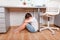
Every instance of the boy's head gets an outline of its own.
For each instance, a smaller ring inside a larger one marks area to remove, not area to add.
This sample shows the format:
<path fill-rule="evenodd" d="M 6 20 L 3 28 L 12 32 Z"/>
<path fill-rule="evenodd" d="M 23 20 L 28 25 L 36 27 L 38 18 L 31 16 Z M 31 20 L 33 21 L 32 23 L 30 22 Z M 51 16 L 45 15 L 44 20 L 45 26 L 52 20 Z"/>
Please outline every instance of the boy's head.
<path fill-rule="evenodd" d="M 28 12 L 25 16 L 25 19 L 28 19 L 29 18 L 33 16 L 29 13 Z"/>

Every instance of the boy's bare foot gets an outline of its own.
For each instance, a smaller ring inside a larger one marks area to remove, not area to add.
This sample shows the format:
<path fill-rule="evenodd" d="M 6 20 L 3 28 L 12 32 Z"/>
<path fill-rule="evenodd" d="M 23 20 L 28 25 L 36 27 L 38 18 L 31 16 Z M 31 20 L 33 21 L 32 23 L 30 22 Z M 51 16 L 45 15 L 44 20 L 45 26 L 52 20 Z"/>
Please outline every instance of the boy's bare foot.
<path fill-rule="evenodd" d="M 16 34 L 18 34 L 20 32 L 17 30 L 12 31 Z"/>

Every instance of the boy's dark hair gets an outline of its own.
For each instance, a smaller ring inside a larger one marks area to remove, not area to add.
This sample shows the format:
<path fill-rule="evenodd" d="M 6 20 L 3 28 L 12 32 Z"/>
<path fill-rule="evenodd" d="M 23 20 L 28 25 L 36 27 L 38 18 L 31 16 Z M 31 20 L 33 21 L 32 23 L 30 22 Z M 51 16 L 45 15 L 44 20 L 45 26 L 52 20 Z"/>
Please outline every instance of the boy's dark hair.
<path fill-rule="evenodd" d="M 25 16 L 25 20 L 26 19 L 30 17 L 31 17 L 33 16 L 29 13 L 28 12 Z"/>

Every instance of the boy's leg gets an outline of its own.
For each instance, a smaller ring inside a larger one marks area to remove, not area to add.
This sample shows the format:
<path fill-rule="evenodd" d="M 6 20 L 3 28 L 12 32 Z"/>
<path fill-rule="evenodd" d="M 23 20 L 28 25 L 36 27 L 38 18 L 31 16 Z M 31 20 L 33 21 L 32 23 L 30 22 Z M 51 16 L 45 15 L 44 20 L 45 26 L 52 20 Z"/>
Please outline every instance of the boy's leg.
<path fill-rule="evenodd" d="M 26 27 L 28 30 L 28 31 L 32 32 L 36 32 L 33 26 L 29 24 L 27 24 Z"/>
<path fill-rule="evenodd" d="M 28 24 L 26 23 L 24 23 L 14 31 L 18 32 L 24 29 L 25 29 L 26 25 Z"/>

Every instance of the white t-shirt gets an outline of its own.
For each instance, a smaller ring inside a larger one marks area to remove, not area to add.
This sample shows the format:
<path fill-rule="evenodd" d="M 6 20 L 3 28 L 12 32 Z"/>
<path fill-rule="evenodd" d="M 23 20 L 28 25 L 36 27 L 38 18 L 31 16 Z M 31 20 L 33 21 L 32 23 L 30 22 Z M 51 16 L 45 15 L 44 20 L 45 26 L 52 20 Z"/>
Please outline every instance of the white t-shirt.
<path fill-rule="evenodd" d="M 31 24 L 34 28 L 36 32 L 38 29 L 38 23 L 35 17 L 34 16 L 31 20 Z"/>

